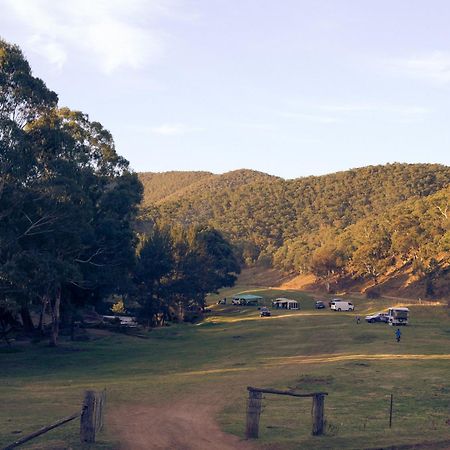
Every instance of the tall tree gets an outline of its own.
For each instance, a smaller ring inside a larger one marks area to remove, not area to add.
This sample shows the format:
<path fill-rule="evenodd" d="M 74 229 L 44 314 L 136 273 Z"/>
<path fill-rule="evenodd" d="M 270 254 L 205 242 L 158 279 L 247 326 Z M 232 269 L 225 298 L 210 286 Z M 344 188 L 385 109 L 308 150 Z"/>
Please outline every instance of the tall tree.
<path fill-rule="evenodd" d="M 93 300 L 93 296 L 101 297 L 123 288 L 134 261 L 134 247 L 135 241 L 132 225 L 142 193 L 142 187 L 135 174 L 129 171 L 128 162 L 117 154 L 111 134 L 97 122 L 91 122 L 86 115 L 66 108 L 58 109 L 56 95 L 47 89 L 42 81 L 32 76 L 30 68 L 19 49 L 0 41 L 0 91 L 2 108 L 0 112 L 0 161 L 1 165 L 0 184 L 0 289 L 4 296 L 10 296 L 27 291 L 22 281 L 23 267 L 27 268 L 29 279 L 38 281 L 34 274 L 39 272 L 41 263 L 47 268 L 41 283 L 34 291 L 40 295 L 26 295 L 27 303 L 39 297 L 43 303 L 49 305 L 53 320 L 51 343 L 56 346 L 61 308 L 76 301 L 79 305 Z M 14 255 L 21 255 L 14 265 Z"/>
<path fill-rule="evenodd" d="M 159 228 L 156 224 L 148 235 L 144 236 L 138 250 L 138 257 L 136 267 L 134 273 L 134 278 L 137 289 L 137 299 L 141 306 L 140 311 L 140 315 L 149 327 L 155 324 L 158 320 L 158 314 L 162 314 L 162 317 L 167 317 L 168 313 L 168 300 L 167 291 L 165 287 L 174 267 L 173 247 L 172 238 L 167 228 Z"/>

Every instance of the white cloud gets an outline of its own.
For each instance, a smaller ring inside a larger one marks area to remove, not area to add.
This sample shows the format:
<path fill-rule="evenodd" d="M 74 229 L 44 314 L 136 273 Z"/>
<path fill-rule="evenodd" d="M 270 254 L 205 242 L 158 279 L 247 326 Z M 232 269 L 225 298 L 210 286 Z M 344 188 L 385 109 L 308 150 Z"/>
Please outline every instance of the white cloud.
<path fill-rule="evenodd" d="M 326 124 L 330 124 L 337 123 L 341 121 L 340 119 L 334 116 L 325 115 L 319 114 L 304 113 L 284 112 L 278 112 L 279 116 L 287 118 L 308 121 L 318 123 Z"/>
<path fill-rule="evenodd" d="M 238 123 L 233 125 L 235 126 L 247 129 L 261 131 L 275 131 L 279 128 L 274 125 L 275 124 L 268 123 L 248 122 L 244 122 L 242 123 Z"/>
<path fill-rule="evenodd" d="M 150 130 L 151 133 L 165 136 L 169 136 L 182 135 L 193 132 L 202 131 L 204 130 L 202 128 L 194 127 L 179 123 L 170 124 L 166 123 L 155 127 L 151 127 Z"/>
<path fill-rule="evenodd" d="M 52 64 L 60 68 L 69 60 L 71 52 L 79 52 L 85 55 L 105 73 L 110 73 L 121 68 L 139 68 L 148 63 L 155 62 L 163 55 L 167 36 L 157 27 L 157 20 L 163 17 L 184 19 L 177 7 L 179 0 L 79 0 L 75 1 L 33 0 L 0 0 L 1 13 L 9 16 L 9 21 L 17 20 L 22 28 L 24 24 L 27 31 L 27 48 L 44 57 Z"/>
<path fill-rule="evenodd" d="M 424 80 L 439 84 L 445 84 L 450 83 L 450 52 L 435 51 L 430 54 L 403 59 L 386 61 L 385 64 L 388 68 L 401 75 Z"/>
<path fill-rule="evenodd" d="M 406 116 L 421 116 L 426 115 L 432 112 L 429 108 L 415 105 L 400 105 L 394 104 L 372 103 L 350 104 L 342 104 L 320 105 L 319 104 L 318 109 L 329 112 L 338 113 L 375 113 L 394 114 Z"/>
<path fill-rule="evenodd" d="M 61 70 L 67 60 L 67 54 L 63 46 L 60 44 L 51 40 L 46 39 L 43 37 L 38 35 L 34 35 L 30 38 L 30 42 L 33 47 L 35 52 L 41 56 L 45 58 L 53 65 Z"/>

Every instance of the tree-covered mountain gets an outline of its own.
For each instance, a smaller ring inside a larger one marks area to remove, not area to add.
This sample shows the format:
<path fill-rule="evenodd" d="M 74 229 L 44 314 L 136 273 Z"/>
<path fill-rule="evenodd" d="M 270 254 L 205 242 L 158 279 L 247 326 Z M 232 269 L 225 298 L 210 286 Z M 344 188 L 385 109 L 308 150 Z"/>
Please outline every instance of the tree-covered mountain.
<path fill-rule="evenodd" d="M 198 171 L 174 171 L 159 173 L 146 172 L 139 174 L 139 178 L 144 187 L 144 205 L 158 204 L 179 201 L 200 191 L 207 191 L 211 194 L 227 189 L 233 190 L 247 184 L 257 181 L 272 179 L 275 177 L 256 171 L 242 169 L 219 175 L 208 172 Z"/>
<path fill-rule="evenodd" d="M 156 173 L 152 172 L 144 172 L 139 174 L 139 178 L 144 188 L 144 204 L 158 203 L 165 200 L 169 197 L 195 183 L 202 179 L 215 176 L 211 172 L 195 171 L 171 171 L 169 172 Z"/>
<path fill-rule="evenodd" d="M 288 180 L 248 171 L 237 171 L 202 179 L 197 183 L 190 184 L 186 189 L 167 196 L 157 204 L 157 214 L 162 222 L 189 224 L 208 224 L 220 230 L 231 240 L 246 263 L 269 263 L 286 271 L 300 273 L 313 272 L 322 278 L 340 273 L 357 277 L 366 277 L 378 283 L 376 273 L 380 274 L 404 261 L 406 253 L 413 254 L 419 246 L 425 252 L 423 240 L 441 241 L 448 231 L 447 208 L 449 201 L 450 167 L 436 164 L 395 164 L 372 166 L 321 176 L 314 176 Z M 445 246 L 428 246 L 426 251 L 443 267 Z M 377 227 L 377 234 L 382 227 L 386 235 L 383 249 L 370 248 L 369 242 L 375 243 L 379 237 L 371 228 Z M 379 262 L 380 269 L 363 268 L 371 258 Z M 389 226 L 381 227 L 384 220 Z"/>

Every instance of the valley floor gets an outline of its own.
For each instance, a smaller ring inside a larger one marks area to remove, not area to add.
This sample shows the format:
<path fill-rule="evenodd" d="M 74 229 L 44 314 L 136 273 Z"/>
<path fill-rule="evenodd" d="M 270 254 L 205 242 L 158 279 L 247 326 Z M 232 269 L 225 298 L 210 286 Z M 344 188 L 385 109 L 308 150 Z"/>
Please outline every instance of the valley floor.
<path fill-rule="evenodd" d="M 25 434 L 78 410 L 84 389 L 107 389 L 107 424 L 94 449 L 257 449 L 339 449 L 388 448 L 392 446 L 431 443 L 427 448 L 450 448 L 450 316 L 446 306 L 410 303 L 411 325 L 402 329 L 402 342 L 395 342 L 393 328 L 381 323 L 355 323 L 355 316 L 381 310 L 392 304 L 392 300 L 355 300 L 356 313 L 339 313 L 313 309 L 314 298 L 300 292 L 251 288 L 267 300 L 282 296 L 300 300 L 301 311 L 275 311 L 271 318 L 260 318 L 256 308 L 215 305 L 205 321 L 194 325 L 180 324 L 149 332 L 146 339 L 116 334 L 95 333 L 89 342 L 66 343 L 54 350 L 40 344 L 18 347 L 13 352 L 2 349 L 0 355 L 0 447 Z M 326 436 L 311 437 L 311 400 L 264 395 L 259 441 L 244 441 L 245 411 L 248 385 L 296 390 L 302 392 L 325 391 L 329 393 L 325 402 Z M 49 433 L 25 448 L 45 449 L 80 448 L 77 439 L 78 424 L 76 422 Z M 243 285 L 208 298 L 212 305 L 220 298 L 245 290 Z M 389 429 L 389 401 L 391 392 L 394 396 L 393 426 Z"/>

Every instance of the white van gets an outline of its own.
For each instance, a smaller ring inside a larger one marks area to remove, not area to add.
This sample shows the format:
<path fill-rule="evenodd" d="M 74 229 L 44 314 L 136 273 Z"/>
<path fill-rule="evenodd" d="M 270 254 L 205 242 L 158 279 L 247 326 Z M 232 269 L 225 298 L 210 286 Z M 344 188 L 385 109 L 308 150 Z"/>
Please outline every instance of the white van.
<path fill-rule="evenodd" d="M 331 301 L 331 307 L 330 305 L 331 310 L 340 311 L 354 311 L 354 305 L 350 302 L 338 299 L 335 299 Z"/>

